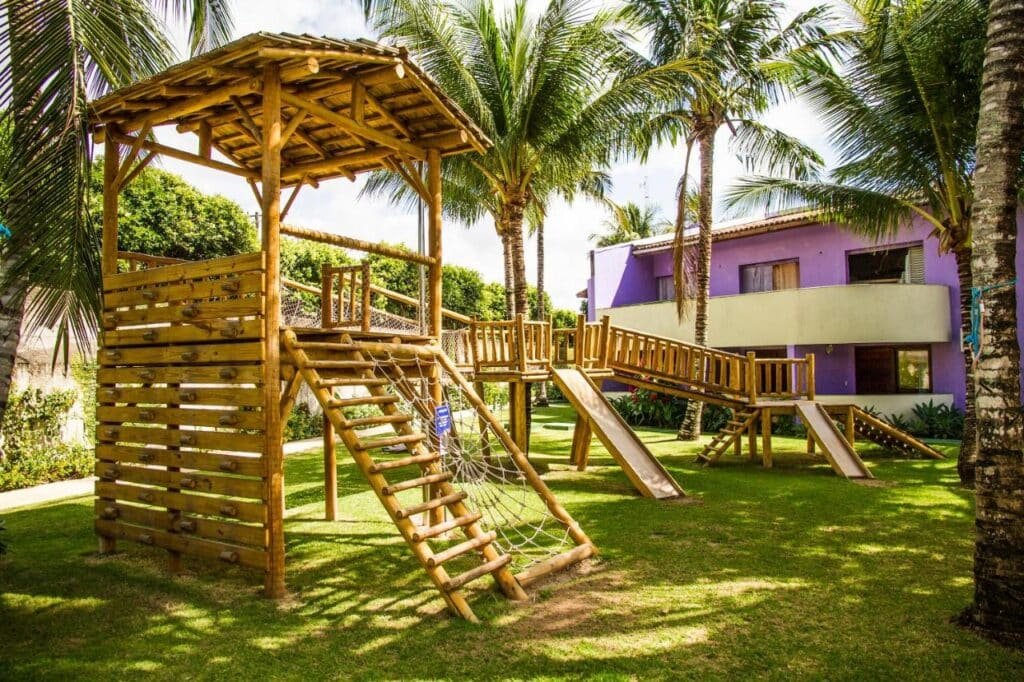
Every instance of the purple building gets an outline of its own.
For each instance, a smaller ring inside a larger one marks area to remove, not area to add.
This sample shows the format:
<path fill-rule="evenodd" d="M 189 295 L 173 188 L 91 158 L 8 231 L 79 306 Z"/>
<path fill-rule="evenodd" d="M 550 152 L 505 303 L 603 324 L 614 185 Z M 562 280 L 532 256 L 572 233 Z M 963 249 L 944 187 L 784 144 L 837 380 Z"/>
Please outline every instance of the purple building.
<path fill-rule="evenodd" d="M 741 352 L 753 351 L 760 357 L 801 357 L 807 353 L 815 353 L 817 393 L 823 401 L 854 402 L 888 413 L 906 414 L 917 402 L 951 403 L 963 408 L 965 384 L 959 325 L 959 291 L 955 260 L 951 254 L 940 255 L 929 225 L 917 218 L 893 238 L 876 243 L 832 224 L 819 223 L 812 213 L 802 212 L 716 227 L 712 259 L 709 346 Z M 680 324 L 675 311 L 670 234 L 593 250 L 588 288 L 588 317 L 593 320 L 609 314 L 613 324 L 692 342 L 692 315 Z M 1024 303 L 1024 292 L 1018 283 L 1018 304 Z M 1018 270 L 1024 261 L 1018 247 Z"/>

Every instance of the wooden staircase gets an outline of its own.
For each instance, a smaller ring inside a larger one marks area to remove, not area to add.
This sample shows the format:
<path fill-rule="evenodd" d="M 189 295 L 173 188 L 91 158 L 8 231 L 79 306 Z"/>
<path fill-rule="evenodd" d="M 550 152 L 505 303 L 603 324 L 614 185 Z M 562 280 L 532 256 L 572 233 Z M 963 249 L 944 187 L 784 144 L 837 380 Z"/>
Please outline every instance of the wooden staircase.
<path fill-rule="evenodd" d="M 339 342 L 301 342 L 290 329 L 283 334 L 283 346 L 303 379 L 311 388 L 329 420 L 402 536 L 452 611 L 471 622 L 477 620 L 460 590 L 472 582 L 490 573 L 507 598 L 517 600 L 526 599 L 525 591 L 510 571 L 511 556 L 502 552 L 494 543 L 497 534 L 481 527 L 482 514 L 469 508 L 466 503 L 467 494 L 453 487 L 451 473 L 442 468 L 439 453 L 431 447 L 430 437 L 415 427 L 415 416 L 404 412 L 397 406 L 401 398 L 388 390 L 404 373 L 399 361 L 377 362 L 363 352 L 361 344 L 344 335 Z M 476 554 L 480 564 L 454 575 L 448 573 L 452 560 Z M 374 406 L 379 415 L 349 419 L 343 410 L 358 406 Z M 404 446 L 407 455 L 397 459 L 376 459 L 383 447 Z M 416 489 L 424 490 L 423 502 L 408 504 L 398 500 L 397 494 Z M 335 397 L 335 388 L 363 386 L 369 394 L 356 397 Z M 457 530 L 465 536 L 465 541 L 438 549 L 433 546 Z M 381 426 L 390 426 L 391 433 L 380 436 Z M 443 509 L 451 517 L 446 521 Z"/>
<path fill-rule="evenodd" d="M 732 418 L 727 423 L 712 439 L 697 456 L 697 460 L 707 465 L 715 463 L 727 452 L 729 448 L 735 446 L 739 441 L 760 418 L 760 409 L 748 407 L 735 408 Z"/>
<path fill-rule="evenodd" d="M 929 446 L 910 435 L 875 417 L 861 408 L 856 407 L 852 409 L 856 436 L 872 442 L 882 447 L 906 456 L 916 456 L 921 455 L 934 459 L 944 459 L 943 455 Z"/>

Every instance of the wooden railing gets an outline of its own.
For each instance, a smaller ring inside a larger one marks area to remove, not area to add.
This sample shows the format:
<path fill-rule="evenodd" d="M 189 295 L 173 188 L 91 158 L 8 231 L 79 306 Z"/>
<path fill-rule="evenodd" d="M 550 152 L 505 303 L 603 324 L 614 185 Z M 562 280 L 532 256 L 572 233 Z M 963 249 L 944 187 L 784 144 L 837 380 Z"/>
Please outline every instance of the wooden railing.
<path fill-rule="evenodd" d="M 754 360 L 754 373 L 756 384 L 756 395 L 763 398 L 774 399 L 796 399 L 805 397 L 813 400 L 815 395 L 814 364 L 814 354 L 809 354 L 803 358 L 763 358 Z"/>
<path fill-rule="evenodd" d="M 163 266 L 187 262 L 183 259 L 158 256 L 135 252 L 125 251 L 119 251 L 117 255 L 119 263 L 123 266 L 118 269 L 122 272 L 135 272 Z"/>
<path fill-rule="evenodd" d="M 359 326 L 364 331 L 371 331 L 371 311 L 370 266 L 368 260 L 358 265 L 333 267 L 323 266 L 321 276 L 321 326 L 326 328 Z"/>
<path fill-rule="evenodd" d="M 468 348 L 472 366 L 475 372 L 500 370 L 524 373 L 548 369 L 552 352 L 552 339 L 550 322 L 526 321 L 520 313 L 515 320 L 485 321 L 471 321 L 468 333 Z"/>

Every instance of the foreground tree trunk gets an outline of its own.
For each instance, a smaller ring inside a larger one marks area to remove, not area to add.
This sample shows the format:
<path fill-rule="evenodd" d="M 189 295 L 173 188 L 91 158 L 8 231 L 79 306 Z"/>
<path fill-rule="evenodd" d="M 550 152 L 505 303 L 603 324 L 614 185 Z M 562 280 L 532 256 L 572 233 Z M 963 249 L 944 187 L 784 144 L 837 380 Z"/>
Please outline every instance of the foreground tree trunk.
<path fill-rule="evenodd" d="M 536 226 L 537 248 L 537 320 L 543 322 L 546 315 L 544 296 L 544 263 L 545 259 L 544 244 L 544 221 L 542 217 Z M 536 384 L 537 388 L 537 395 L 535 401 L 537 406 L 546 407 L 549 403 L 547 393 L 547 383 L 542 381 Z"/>
<path fill-rule="evenodd" d="M 25 302 L 24 295 L 15 288 L 9 287 L 0 294 L 0 422 L 2 420 L 7 408 L 12 382 L 12 377 L 15 366 L 17 350 L 19 345 L 24 314 Z M 4 444 L 0 441 L 0 462 L 5 458 Z M 6 267 L 2 269 L 6 272 Z"/>
<path fill-rule="evenodd" d="M 712 242 L 712 216 L 714 151 L 716 126 L 705 124 L 698 133 L 698 141 L 700 152 L 700 181 L 698 219 L 699 227 L 695 300 L 696 308 L 694 324 L 696 345 L 707 345 L 708 306 L 710 291 L 710 277 Z M 696 440 L 701 432 L 701 420 L 703 403 L 695 400 L 688 400 L 685 417 L 676 436 L 682 440 Z"/>
<path fill-rule="evenodd" d="M 528 305 L 528 286 L 525 268 L 525 253 L 523 235 L 523 224 L 525 201 L 512 201 L 509 205 L 508 231 L 512 263 L 514 302 L 514 314 L 522 313 L 525 317 L 529 318 L 530 312 Z"/>
<path fill-rule="evenodd" d="M 499 235 L 502 243 L 503 255 L 505 314 L 506 319 L 511 319 L 514 315 L 515 302 L 514 304 L 513 266 L 511 246 L 508 230 L 504 228 Z"/>
<path fill-rule="evenodd" d="M 960 482 L 963 487 L 973 488 L 975 483 L 975 470 L 977 454 L 977 425 L 973 350 L 966 344 L 963 350 L 965 373 L 965 402 L 964 425 L 957 466 Z M 962 337 L 966 338 L 971 330 L 971 290 L 973 283 L 971 268 L 971 251 L 968 247 L 954 251 L 957 264 L 960 293 L 960 310 Z"/>
<path fill-rule="evenodd" d="M 978 132 L 972 265 L 976 287 L 994 287 L 983 294 L 986 307 L 980 354 L 976 369 L 979 448 L 977 462 L 976 496 L 975 599 L 963 619 L 994 638 L 1024 646 L 1024 498 L 1024 450 L 1020 394 L 1020 355 L 1017 334 L 1015 274 L 1017 196 L 1024 139 L 1024 5 L 1017 0 L 993 0 L 990 6 Z"/>

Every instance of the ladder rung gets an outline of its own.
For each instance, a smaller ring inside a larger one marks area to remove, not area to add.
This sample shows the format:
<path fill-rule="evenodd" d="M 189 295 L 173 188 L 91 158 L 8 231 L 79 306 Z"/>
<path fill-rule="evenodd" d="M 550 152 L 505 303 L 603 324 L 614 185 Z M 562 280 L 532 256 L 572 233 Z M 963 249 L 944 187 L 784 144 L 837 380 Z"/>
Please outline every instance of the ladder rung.
<path fill-rule="evenodd" d="M 306 366 L 310 368 L 319 369 L 372 369 L 377 365 L 373 361 L 363 360 L 315 359 L 307 361 Z"/>
<path fill-rule="evenodd" d="M 477 537 L 469 539 L 435 554 L 427 559 L 427 565 L 430 567 L 435 567 L 440 565 L 445 562 L 474 550 L 479 549 L 493 542 L 497 537 L 496 531 L 490 531 Z"/>
<path fill-rule="evenodd" d="M 405 414 L 395 414 L 393 415 L 382 415 L 353 419 L 345 421 L 345 427 L 353 429 L 384 424 L 405 423 L 413 420 L 412 416 Z"/>
<path fill-rule="evenodd" d="M 321 379 L 316 383 L 318 388 L 357 387 L 361 386 L 366 387 L 387 385 L 391 383 L 388 379 L 371 377 L 339 377 L 341 378 Z"/>
<path fill-rule="evenodd" d="M 482 576 L 502 568 L 512 561 L 511 556 L 506 554 L 459 575 L 449 579 L 443 584 L 443 588 L 449 592 L 456 590 L 470 582 Z"/>
<path fill-rule="evenodd" d="M 328 408 L 340 408 L 365 405 L 373 405 L 388 404 L 397 402 L 401 399 L 395 395 L 385 395 L 383 396 L 365 396 L 337 399 L 333 399 L 328 402 Z"/>
<path fill-rule="evenodd" d="M 444 482 L 450 480 L 453 475 L 449 472 L 442 472 L 440 473 L 430 474 L 416 478 L 385 486 L 382 491 L 384 495 L 394 495 L 403 491 L 431 484 Z"/>
<path fill-rule="evenodd" d="M 397 445 L 413 444 L 426 440 L 427 436 L 421 433 L 414 433 L 412 434 L 402 435 L 376 439 L 369 441 L 364 441 L 360 440 L 357 445 L 358 448 L 364 450 L 372 450 Z"/>
<path fill-rule="evenodd" d="M 407 508 L 399 509 L 395 514 L 400 518 L 406 518 L 427 511 L 459 502 L 467 498 L 467 493 L 462 491 L 436 498 L 434 498 Z"/>
<path fill-rule="evenodd" d="M 420 542 L 441 535 L 452 530 L 470 525 L 478 521 L 482 518 L 482 514 L 478 512 L 474 512 L 468 515 L 455 518 L 433 526 L 425 527 L 417 527 L 412 535 L 413 541 Z"/>
<path fill-rule="evenodd" d="M 415 455 L 394 460 L 381 462 L 375 462 L 369 469 L 371 473 L 378 473 L 415 464 L 423 464 L 433 462 L 440 459 L 439 453 L 429 453 L 425 454 Z"/>
<path fill-rule="evenodd" d="M 350 352 L 360 350 L 358 344 L 334 342 L 315 342 L 305 341 L 303 342 L 297 342 L 293 345 L 298 349 L 307 350 L 324 350 L 340 352 Z"/>

